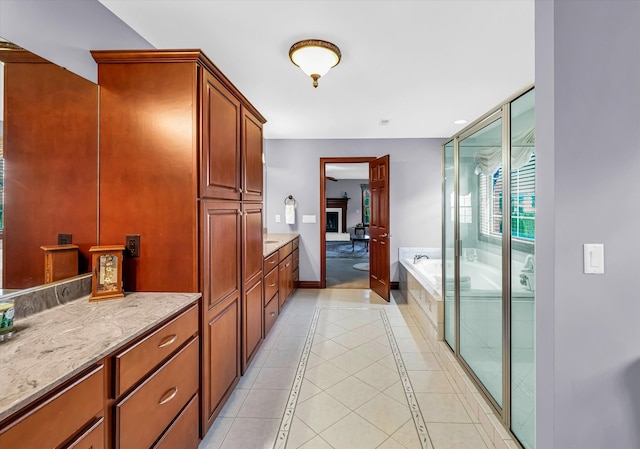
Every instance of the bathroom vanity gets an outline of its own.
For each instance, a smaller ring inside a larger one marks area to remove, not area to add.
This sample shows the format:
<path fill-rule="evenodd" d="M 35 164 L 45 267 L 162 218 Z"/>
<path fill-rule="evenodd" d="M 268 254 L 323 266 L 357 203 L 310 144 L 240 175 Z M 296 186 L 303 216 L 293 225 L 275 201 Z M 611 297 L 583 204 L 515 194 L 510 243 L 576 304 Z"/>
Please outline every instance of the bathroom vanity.
<path fill-rule="evenodd" d="M 100 303 L 92 303 L 85 297 L 19 320 L 14 338 L 2 344 L 0 355 L 0 375 L 3 379 L 0 400 L 0 448 L 64 447 L 121 448 L 145 447 L 164 448 L 179 447 L 196 449 L 199 441 L 199 328 L 200 294 L 178 293 L 131 293 L 124 298 Z"/>

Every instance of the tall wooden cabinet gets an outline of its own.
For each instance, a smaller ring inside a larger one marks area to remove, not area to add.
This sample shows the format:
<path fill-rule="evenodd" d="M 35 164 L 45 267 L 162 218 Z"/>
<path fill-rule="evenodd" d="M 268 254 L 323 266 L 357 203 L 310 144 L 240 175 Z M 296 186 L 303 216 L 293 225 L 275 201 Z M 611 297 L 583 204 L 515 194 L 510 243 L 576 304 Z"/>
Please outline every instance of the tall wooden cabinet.
<path fill-rule="evenodd" d="M 126 289 L 138 291 L 199 291 L 203 292 L 201 320 L 201 431 L 204 435 L 223 406 L 262 341 L 262 215 L 263 211 L 262 126 L 266 120 L 200 50 L 95 51 L 100 89 L 100 207 L 99 244 L 124 243 L 126 234 L 140 234 L 140 258 L 127 258 L 124 273 Z"/>

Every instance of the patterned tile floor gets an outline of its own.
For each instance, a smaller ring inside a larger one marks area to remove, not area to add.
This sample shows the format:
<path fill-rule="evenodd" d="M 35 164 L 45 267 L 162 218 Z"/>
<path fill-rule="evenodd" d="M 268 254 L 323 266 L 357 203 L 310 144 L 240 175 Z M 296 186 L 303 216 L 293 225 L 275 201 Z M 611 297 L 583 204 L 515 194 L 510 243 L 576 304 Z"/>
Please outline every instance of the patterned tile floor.
<path fill-rule="evenodd" d="M 493 444 L 477 420 L 472 419 L 465 399 L 447 371 L 443 371 L 441 358 L 423 335 L 402 299 L 388 304 L 368 289 L 343 289 L 300 290 L 293 296 L 264 342 L 259 353 L 198 449 L 486 449 L 493 449 Z"/>

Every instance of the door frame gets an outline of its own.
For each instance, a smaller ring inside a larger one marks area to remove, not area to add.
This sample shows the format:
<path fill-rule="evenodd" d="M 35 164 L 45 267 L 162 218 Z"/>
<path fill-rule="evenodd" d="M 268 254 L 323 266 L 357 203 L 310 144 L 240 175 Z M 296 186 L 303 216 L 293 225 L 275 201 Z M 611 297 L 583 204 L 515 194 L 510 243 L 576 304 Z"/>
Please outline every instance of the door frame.
<path fill-rule="evenodd" d="M 320 277 L 320 288 L 326 288 L 326 177 L 326 163 L 369 163 L 376 160 L 376 157 L 328 157 L 326 158 L 320 158 L 320 257 L 320 266 L 321 270 Z"/>

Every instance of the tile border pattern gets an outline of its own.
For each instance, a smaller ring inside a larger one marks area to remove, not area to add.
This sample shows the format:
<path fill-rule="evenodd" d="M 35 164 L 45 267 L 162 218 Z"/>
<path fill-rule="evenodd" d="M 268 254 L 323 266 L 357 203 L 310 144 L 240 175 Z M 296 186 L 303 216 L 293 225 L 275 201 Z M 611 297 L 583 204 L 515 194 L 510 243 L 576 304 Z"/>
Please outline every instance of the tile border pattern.
<path fill-rule="evenodd" d="M 380 312 L 396 364 L 401 380 L 406 397 L 409 406 L 422 448 L 423 449 L 428 449 L 433 447 L 416 397 L 412 386 L 399 349 L 386 313 L 382 310 Z"/>
<path fill-rule="evenodd" d="M 287 442 L 305 373 L 307 364 L 321 311 L 326 310 L 376 310 L 376 309 L 355 307 L 342 307 L 326 308 L 316 307 L 310 326 L 291 390 L 274 445 L 273 449 L 285 449 Z M 416 397 L 388 318 L 383 309 L 378 309 L 388 338 L 406 398 L 421 445 L 421 449 L 429 449 L 433 447 Z"/>

